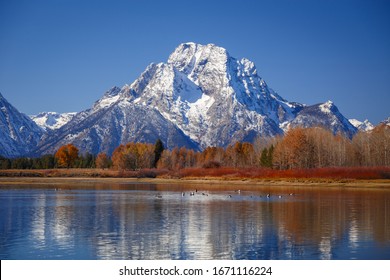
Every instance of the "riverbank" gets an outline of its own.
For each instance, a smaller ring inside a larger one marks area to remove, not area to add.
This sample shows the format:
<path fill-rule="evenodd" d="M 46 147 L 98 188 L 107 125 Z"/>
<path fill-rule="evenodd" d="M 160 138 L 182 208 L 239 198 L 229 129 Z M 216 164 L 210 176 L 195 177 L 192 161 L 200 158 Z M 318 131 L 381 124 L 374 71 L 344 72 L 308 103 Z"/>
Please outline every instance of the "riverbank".
<path fill-rule="evenodd" d="M 6 185 L 33 185 L 37 184 L 52 185 L 66 184 L 74 186 L 84 185 L 140 183 L 158 184 L 213 185 L 220 184 L 235 186 L 240 184 L 242 189 L 245 185 L 258 186 L 314 186 L 361 187 L 390 188 L 390 167 L 354 167 L 352 168 L 330 168 L 279 170 L 260 168 L 188 168 L 175 171 L 163 169 L 145 169 L 133 171 L 121 171 L 110 169 L 52 169 L 30 170 L 0 170 L 0 187 Z"/>
<path fill-rule="evenodd" d="M 45 186 L 49 186 L 68 185 L 73 187 L 82 186 L 91 186 L 118 185 L 139 183 L 146 184 L 171 185 L 175 185 L 192 186 L 196 185 L 203 189 L 207 188 L 211 188 L 215 185 L 231 186 L 235 188 L 245 189 L 257 187 L 287 186 L 330 187 L 372 188 L 390 188 L 390 179 L 367 180 L 351 179 L 340 179 L 304 178 L 288 178 L 266 179 L 231 179 L 211 177 L 199 178 L 192 178 L 190 177 L 177 179 L 167 178 L 111 178 L 65 177 L 0 177 L 0 187 L 16 185 Z"/>

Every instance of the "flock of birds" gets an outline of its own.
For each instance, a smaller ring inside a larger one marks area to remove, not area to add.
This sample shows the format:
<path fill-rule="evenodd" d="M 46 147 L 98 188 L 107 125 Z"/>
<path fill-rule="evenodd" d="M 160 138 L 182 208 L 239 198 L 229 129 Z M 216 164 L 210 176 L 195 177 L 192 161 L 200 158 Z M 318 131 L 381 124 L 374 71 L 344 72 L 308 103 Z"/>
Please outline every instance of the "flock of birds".
<path fill-rule="evenodd" d="M 254 198 L 256 197 L 260 198 L 265 197 L 268 199 L 269 199 L 272 197 L 276 197 L 280 199 L 284 197 L 281 195 L 272 195 L 269 193 L 263 196 L 261 195 L 256 196 L 252 195 L 251 194 L 250 198 Z M 197 189 L 196 189 L 193 191 L 189 192 L 189 196 L 201 195 L 204 196 L 209 196 L 209 193 L 205 192 L 199 192 L 199 194 Z M 163 197 L 160 193 L 155 195 L 155 198 L 159 198 L 159 199 L 163 198 Z M 241 190 L 235 190 L 234 192 L 238 195 L 242 194 L 241 193 Z M 183 197 L 187 195 L 186 194 L 185 192 L 181 192 L 181 196 Z M 234 197 L 230 194 L 228 194 L 227 196 L 228 198 L 232 198 Z M 58 188 L 53 189 L 56 191 L 60 191 L 62 189 Z M 292 193 L 289 193 L 288 196 L 293 196 L 296 194 Z"/>
<path fill-rule="evenodd" d="M 209 193 L 203 192 L 199 192 L 199 194 L 197 189 L 196 189 L 193 191 L 189 192 L 189 196 L 201 195 L 204 196 L 209 196 Z M 267 197 L 265 198 L 269 199 L 273 196 L 269 193 L 268 193 L 263 197 Z M 235 190 L 234 192 L 239 195 L 241 194 L 241 190 Z M 162 194 L 158 194 L 154 197 L 158 198 L 162 198 Z M 276 197 L 280 199 L 284 197 L 281 195 L 277 195 L 273 197 Z M 185 192 L 181 192 L 181 196 L 183 197 L 187 195 L 186 194 Z M 234 197 L 230 194 L 228 194 L 227 198 L 232 198 Z M 288 196 L 294 196 L 295 194 L 293 193 L 289 193 Z M 256 196 L 251 195 L 250 197 L 252 198 Z M 262 197 L 264 196 L 260 195 L 256 197 Z"/>

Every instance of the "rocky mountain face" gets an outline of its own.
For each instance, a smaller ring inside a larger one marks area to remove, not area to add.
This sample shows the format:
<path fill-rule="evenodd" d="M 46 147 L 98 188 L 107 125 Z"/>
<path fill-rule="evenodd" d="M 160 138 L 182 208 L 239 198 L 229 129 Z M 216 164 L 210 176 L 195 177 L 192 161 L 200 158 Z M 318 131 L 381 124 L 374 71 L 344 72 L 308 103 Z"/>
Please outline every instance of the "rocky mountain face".
<path fill-rule="evenodd" d="M 28 154 L 31 150 L 35 149 L 40 141 L 41 137 L 45 132 L 27 116 L 21 113 L 6 100 L 0 93 L 0 156 L 9 157 L 15 157 Z"/>
<path fill-rule="evenodd" d="M 47 132 L 38 146 L 32 150 L 35 155 L 55 152 L 62 144 L 73 143 L 83 152 L 97 153 L 103 151 L 110 154 L 119 144 L 134 141 L 154 143 L 159 137 L 166 147 L 184 146 L 191 149 L 200 150 L 208 146 L 220 146 L 224 147 L 237 141 L 251 141 L 259 136 L 273 136 L 282 134 L 291 127 L 300 126 L 323 126 L 336 133 L 340 132 L 351 137 L 358 130 L 339 111 L 332 102 L 308 106 L 294 102 L 289 102 L 274 92 L 258 74 L 254 63 L 245 58 L 239 59 L 234 58 L 223 48 L 212 44 L 204 45 L 193 43 L 186 43 L 178 46 L 170 56 L 166 63 L 150 64 L 146 69 L 132 84 L 123 86 L 122 88 L 114 87 L 105 93 L 92 107 L 73 116 L 67 123 L 56 129 Z"/>

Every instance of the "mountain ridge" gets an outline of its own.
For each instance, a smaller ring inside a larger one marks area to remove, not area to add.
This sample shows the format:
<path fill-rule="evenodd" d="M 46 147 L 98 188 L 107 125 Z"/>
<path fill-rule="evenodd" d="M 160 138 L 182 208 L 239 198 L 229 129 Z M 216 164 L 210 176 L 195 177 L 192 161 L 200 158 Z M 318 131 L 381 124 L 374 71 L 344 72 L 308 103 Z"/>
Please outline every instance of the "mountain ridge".
<path fill-rule="evenodd" d="M 91 108 L 78 113 L 55 129 L 49 129 L 39 136 L 40 140 L 29 152 L 33 155 L 55 152 L 61 145 L 73 143 L 83 152 L 97 153 L 104 152 L 111 154 L 118 145 L 132 141 L 153 143 L 160 138 L 168 149 L 182 146 L 200 151 L 208 146 L 218 146 L 225 147 L 237 141 L 252 141 L 257 137 L 271 137 L 284 134 L 289 129 L 298 126 L 308 127 L 313 126 L 322 126 L 336 133 L 342 133 L 351 137 L 357 132 L 357 128 L 351 124 L 331 101 L 312 105 L 306 105 L 286 100 L 268 86 L 266 82 L 259 76 L 255 64 L 247 58 L 237 59 L 231 56 L 227 50 L 213 44 L 203 45 L 190 42 L 181 44 L 169 55 L 167 62 L 151 63 L 132 83 L 119 87 L 115 86 L 105 92 L 101 98 L 92 104 Z"/>
<path fill-rule="evenodd" d="M 102 151 L 110 153 L 118 144 L 133 141 L 153 142 L 159 136 L 167 147 L 184 146 L 199 150 L 209 146 L 220 146 L 224 147 L 237 141 L 250 141 L 259 136 L 276 136 L 284 133 L 285 128 L 282 124 L 288 123 L 292 126 L 304 125 L 310 119 L 311 125 L 327 125 L 335 132 L 345 132 L 349 137 L 357 131 L 342 115 L 332 103 L 332 109 L 324 114 L 319 105 L 315 108 L 294 102 L 289 102 L 272 90 L 258 74 L 255 64 L 246 58 L 236 59 L 225 49 L 214 44 L 202 45 L 190 42 L 181 44 L 170 54 L 166 63 L 151 63 L 132 84 L 125 84 L 122 88 L 114 87 L 108 91 L 90 109 L 80 113 L 58 133 L 44 142 L 53 144 L 44 146 L 46 150 L 54 150 L 67 141 L 74 141 L 84 150 L 95 153 Z M 85 143 L 86 139 L 97 144 L 93 147 Z M 98 118 L 93 116 L 105 112 Z M 305 122 L 297 122 L 297 117 Z M 88 125 L 80 126 L 80 122 Z M 158 128 L 152 125 L 158 123 Z M 171 138 L 177 138 L 175 143 Z M 41 147 L 38 152 L 43 152 Z M 157 134 L 151 133 L 157 130 Z"/>

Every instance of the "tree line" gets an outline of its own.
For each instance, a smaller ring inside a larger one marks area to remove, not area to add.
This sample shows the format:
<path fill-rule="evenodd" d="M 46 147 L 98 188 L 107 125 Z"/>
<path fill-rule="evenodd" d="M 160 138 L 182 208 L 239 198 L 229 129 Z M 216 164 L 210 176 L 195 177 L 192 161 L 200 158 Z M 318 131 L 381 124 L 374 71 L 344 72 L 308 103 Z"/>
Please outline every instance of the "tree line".
<path fill-rule="evenodd" d="M 43 169 L 66 168 L 96 168 L 96 156 L 92 154 L 88 153 L 83 154 L 79 154 L 79 150 L 72 144 L 68 144 L 59 148 L 59 149 L 54 155 L 52 154 L 43 155 L 42 157 L 32 158 L 25 157 L 13 158 L 5 158 L 0 156 L 0 169 Z"/>
<path fill-rule="evenodd" d="M 88 153 L 81 155 L 76 147 L 71 144 L 64 145 L 53 155 L 45 155 L 39 158 L 22 158 L 12 159 L 0 158 L 0 169 L 39 169 L 62 168 L 111 168 L 117 170 L 132 170 L 156 168 L 174 170 L 197 167 L 206 168 L 232 167 L 237 168 L 260 167 L 279 169 L 300 169 L 330 167 L 377 166 L 390 166 L 390 127 L 386 125 L 380 125 L 370 132 L 359 132 L 351 139 L 340 134 L 335 135 L 326 129 L 317 127 L 311 128 L 292 128 L 285 135 L 272 138 L 258 138 L 252 143 L 238 142 L 225 148 L 219 147 L 208 147 L 201 152 L 181 147 L 177 147 L 172 150 L 165 149 L 160 139 L 153 144 L 145 143 L 132 143 L 122 144 L 116 148 L 111 156 L 101 152 L 96 156 Z"/>
<path fill-rule="evenodd" d="M 165 149 L 158 164 L 158 168 L 179 169 L 193 167 L 209 168 L 222 166 L 239 168 L 264 167 L 283 170 L 288 169 L 299 169 L 333 167 L 358 167 L 381 166 L 390 166 L 390 127 L 386 125 L 380 125 L 370 132 L 359 132 L 351 139 L 340 134 L 334 134 L 328 130 L 319 127 L 307 128 L 292 128 L 285 135 L 272 138 L 258 138 L 252 143 L 242 143 L 238 142 L 225 148 L 215 147 L 209 147 L 200 153 L 184 148 L 176 148 L 171 151 Z"/>

